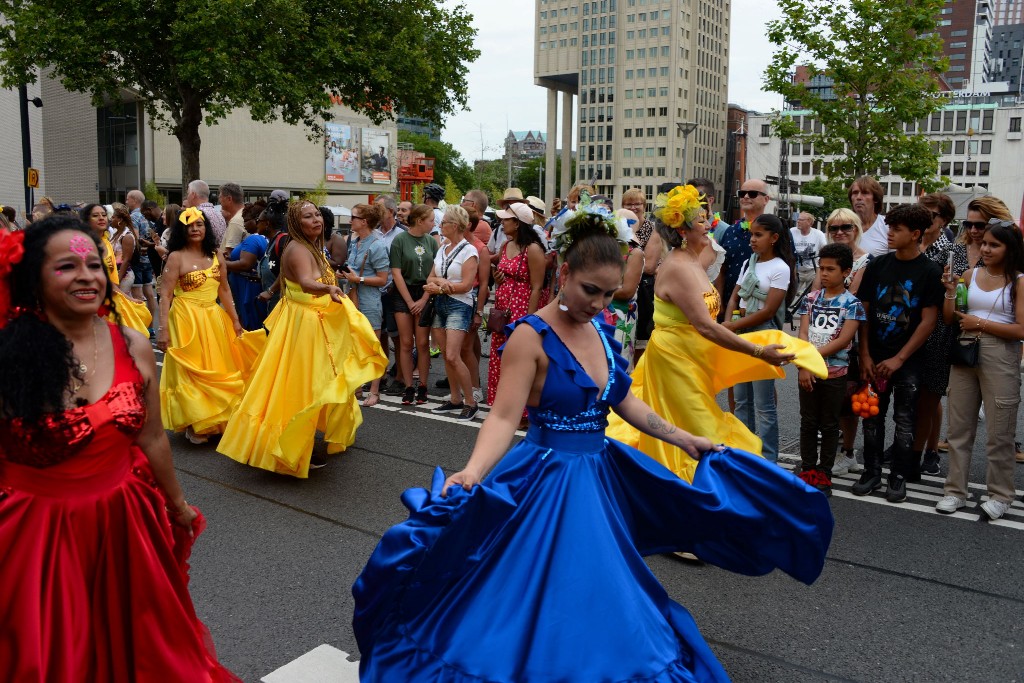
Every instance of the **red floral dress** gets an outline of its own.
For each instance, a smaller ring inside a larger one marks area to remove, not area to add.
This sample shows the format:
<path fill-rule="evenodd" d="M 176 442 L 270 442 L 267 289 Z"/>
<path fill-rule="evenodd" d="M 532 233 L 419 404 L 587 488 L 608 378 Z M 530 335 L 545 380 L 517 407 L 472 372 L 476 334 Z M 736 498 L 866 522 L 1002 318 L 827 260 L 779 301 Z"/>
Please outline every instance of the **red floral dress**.
<path fill-rule="evenodd" d="M 527 253 L 524 249 L 513 258 L 506 257 L 507 242 L 501 247 L 501 253 L 497 268 L 504 276 L 503 283 L 495 290 L 495 309 L 509 312 L 508 319 L 509 324 L 528 314 L 531 285 Z M 508 338 L 504 333 L 494 333 L 491 338 L 491 351 L 488 365 L 487 404 L 493 404 L 500 376 L 501 363 L 499 350 Z M 537 306 L 538 310 L 549 302 L 550 292 L 544 288 L 541 292 Z"/>
<path fill-rule="evenodd" d="M 110 390 L 96 403 L 47 415 L 35 422 L 0 418 L 0 555 L 5 581 L 0 582 L 0 667 L 6 680 L 37 683 L 96 681 L 119 683 L 182 681 L 213 682 L 237 680 L 217 662 L 208 633 L 196 615 L 188 590 L 188 560 L 192 541 L 185 530 L 170 521 L 163 496 L 135 440 L 146 421 L 143 379 L 131 358 L 120 332 L 111 324 L 116 366 Z M 199 516 L 193 529 L 197 535 L 206 522 Z"/>

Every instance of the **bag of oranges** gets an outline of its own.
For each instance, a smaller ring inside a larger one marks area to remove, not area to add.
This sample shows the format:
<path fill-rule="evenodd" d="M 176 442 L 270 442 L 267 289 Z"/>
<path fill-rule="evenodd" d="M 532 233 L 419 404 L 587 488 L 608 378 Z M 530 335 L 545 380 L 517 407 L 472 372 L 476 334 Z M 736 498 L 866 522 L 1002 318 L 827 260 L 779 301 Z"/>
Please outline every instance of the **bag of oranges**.
<path fill-rule="evenodd" d="M 879 402 L 878 395 L 871 384 L 867 383 L 851 397 L 853 413 L 862 418 L 867 418 L 879 415 Z"/>

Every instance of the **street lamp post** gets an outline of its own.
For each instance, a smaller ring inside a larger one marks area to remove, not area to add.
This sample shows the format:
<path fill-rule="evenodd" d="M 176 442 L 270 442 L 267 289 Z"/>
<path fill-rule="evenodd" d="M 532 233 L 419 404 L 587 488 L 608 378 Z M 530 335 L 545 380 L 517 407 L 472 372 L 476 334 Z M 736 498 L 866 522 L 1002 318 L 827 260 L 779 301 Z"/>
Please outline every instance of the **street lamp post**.
<path fill-rule="evenodd" d="M 685 184 L 687 181 L 686 167 L 687 163 L 688 138 L 691 133 L 695 131 L 698 125 L 696 122 L 680 122 L 676 124 L 683 137 L 683 146 L 681 172 L 681 183 Z"/>
<path fill-rule="evenodd" d="M 28 174 L 32 164 L 31 143 L 29 127 L 29 115 L 28 104 L 32 103 L 36 108 L 41 108 L 43 103 L 40 97 L 28 98 L 27 85 L 23 84 L 19 86 L 19 99 L 22 141 L 23 165 L 23 172 L 22 176 L 25 190 L 25 210 L 26 216 L 30 215 L 34 204 L 33 189 L 28 183 Z"/>

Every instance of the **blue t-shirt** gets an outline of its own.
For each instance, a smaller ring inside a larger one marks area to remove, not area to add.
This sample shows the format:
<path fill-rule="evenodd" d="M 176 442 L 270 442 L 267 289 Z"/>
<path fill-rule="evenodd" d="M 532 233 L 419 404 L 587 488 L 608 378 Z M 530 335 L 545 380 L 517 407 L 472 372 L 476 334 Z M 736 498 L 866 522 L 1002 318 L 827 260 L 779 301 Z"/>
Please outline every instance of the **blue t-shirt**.
<path fill-rule="evenodd" d="M 827 298 L 826 290 L 822 289 L 809 292 L 803 300 L 797 312 L 800 316 L 809 315 L 808 339 L 816 348 L 820 348 L 838 338 L 844 325 L 847 320 L 865 321 L 866 317 L 862 304 L 856 296 L 846 291 L 833 298 Z M 849 352 L 852 347 L 852 343 L 836 353 L 825 358 L 829 378 L 846 375 L 849 363 Z"/>
<path fill-rule="evenodd" d="M 378 232 L 371 232 L 366 238 L 360 239 L 354 235 L 350 246 L 347 264 L 359 275 L 365 277 L 372 277 L 383 271 L 388 271 L 390 267 L 390 261 L 384 237 Z M 380 286 L 374 287 L 363 284 L 358 286 L 359 310 L 375 310 L 380 308 L 381 295 Z"/>

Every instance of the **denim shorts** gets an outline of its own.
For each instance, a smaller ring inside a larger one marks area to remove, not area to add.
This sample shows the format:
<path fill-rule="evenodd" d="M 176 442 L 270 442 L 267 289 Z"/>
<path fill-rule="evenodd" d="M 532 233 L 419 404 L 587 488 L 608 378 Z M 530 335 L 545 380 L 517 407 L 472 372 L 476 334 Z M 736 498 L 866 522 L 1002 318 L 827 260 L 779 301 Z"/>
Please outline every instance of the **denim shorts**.
<path fill-rule="evenodd" d="M 433 328 L 467 332 L 472 321 L 474 309 L 472 305 L 463 302 L 446 295 L 440 295 L 435 298 L 434 318 L 431 327 Z"/>
<path fill-rule="evenodd" d="M 142 286 L 154 283 L 154 273 L 151 265 L 148 261 L 139 265 L 131 264 L 130 267 L 134 274 L 134 279 L 133 286 Z"/>

